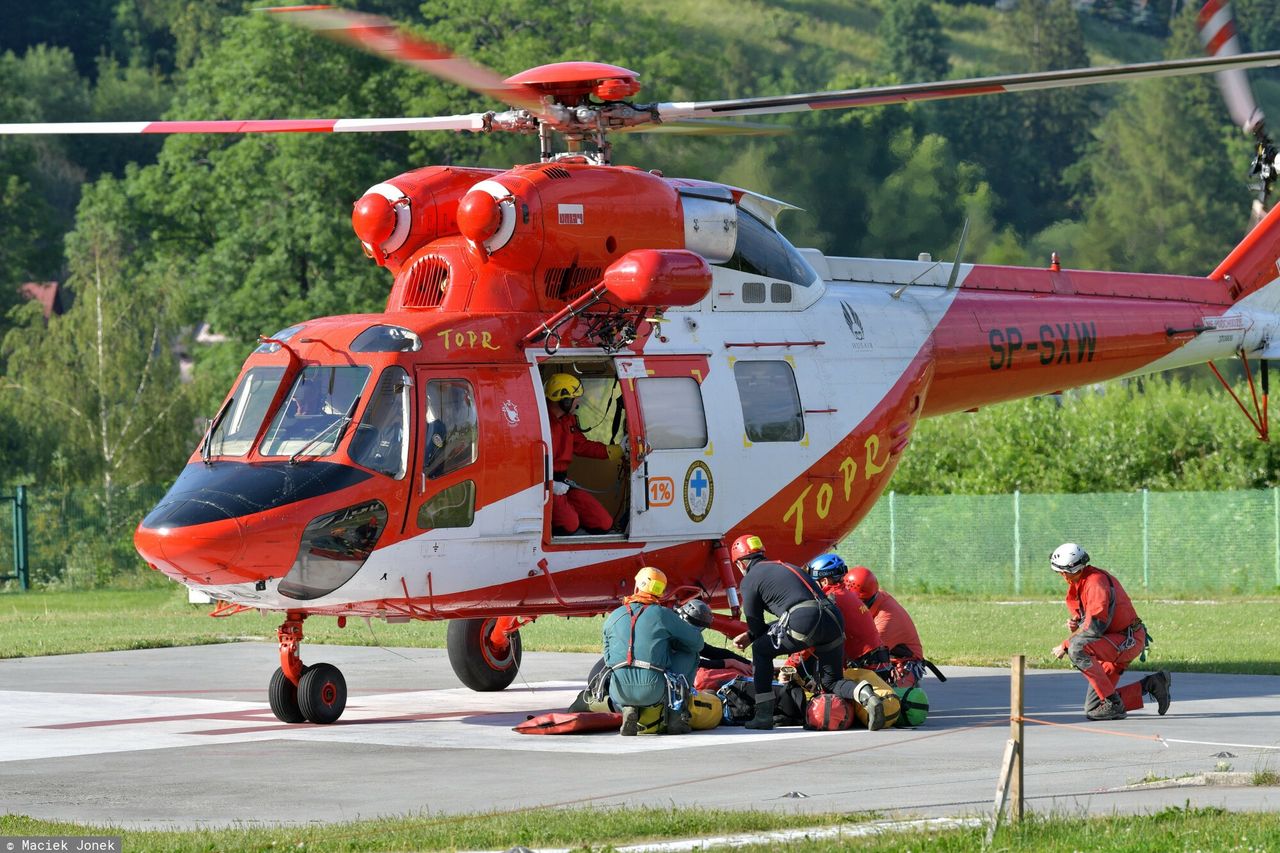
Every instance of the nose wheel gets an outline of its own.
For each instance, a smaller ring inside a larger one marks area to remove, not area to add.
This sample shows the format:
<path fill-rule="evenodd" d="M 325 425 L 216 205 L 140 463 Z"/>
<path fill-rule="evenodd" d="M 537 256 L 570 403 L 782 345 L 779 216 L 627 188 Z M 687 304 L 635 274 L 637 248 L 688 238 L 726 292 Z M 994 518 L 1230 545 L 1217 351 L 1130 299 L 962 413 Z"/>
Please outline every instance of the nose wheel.
<path fill-rule="evenodd" d="M 285 622 L 278 630 L 281 665 L 273 674 L 268 687 L 269 704 L 274 715 L 282 722 L 293 724 L 307 722 L 318 724 L 330 724 L 338 720 L 345 709 L 347 694 L 345 679 L 337 667 L 325 662 L 304 667 L 298 653 L 303 638 L 302 623 L 307 614 L 290 612 Z"/>

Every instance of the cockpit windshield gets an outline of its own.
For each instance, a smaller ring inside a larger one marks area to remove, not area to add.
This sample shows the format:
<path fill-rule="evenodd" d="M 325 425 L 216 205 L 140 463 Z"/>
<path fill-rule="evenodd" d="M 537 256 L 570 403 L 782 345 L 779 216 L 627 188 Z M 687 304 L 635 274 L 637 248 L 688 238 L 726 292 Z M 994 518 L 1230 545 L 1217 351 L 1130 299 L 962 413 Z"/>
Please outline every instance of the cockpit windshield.
<path fill-rule="evenodd" d="M 259 449 L 263 456 L 326 456 L 332 454 L 345 433 L 371 371 L 365 366 L 312 366 L 302 369 L 272 421 Z"/>
<path fill-rule="evenodd" d="M 232 397 L 224 406 L 215 422 L 204 448 L 205 456 L 246 456 L 268 412 L 269 406 L 277 391 L 284 373 L 284 367 L 256 367 L 247 371 Z"/>

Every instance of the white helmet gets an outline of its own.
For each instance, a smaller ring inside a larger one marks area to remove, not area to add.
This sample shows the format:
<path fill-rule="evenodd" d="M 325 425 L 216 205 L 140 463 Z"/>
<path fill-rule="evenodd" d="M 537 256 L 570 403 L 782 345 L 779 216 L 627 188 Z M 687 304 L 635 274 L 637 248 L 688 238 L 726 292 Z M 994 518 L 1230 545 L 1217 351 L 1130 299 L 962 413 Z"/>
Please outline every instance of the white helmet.
<path fill-rule="evenodd" d="M 1063 574 L 1076 574 L 1089 564 L 1090 557 L 1082 547 L 1074 543 L 1064 543 L 1051 554 L 1050 561 L 1053 570 Z"/>

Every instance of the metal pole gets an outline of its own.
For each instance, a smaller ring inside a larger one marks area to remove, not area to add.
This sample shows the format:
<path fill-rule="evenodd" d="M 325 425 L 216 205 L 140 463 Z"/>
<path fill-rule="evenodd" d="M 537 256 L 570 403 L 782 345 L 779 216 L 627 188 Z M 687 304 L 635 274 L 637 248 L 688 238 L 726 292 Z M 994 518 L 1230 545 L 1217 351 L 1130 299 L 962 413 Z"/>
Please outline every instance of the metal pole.
<path fill-rule="evenodd" d="M 896 529 L 895 506 L 895 493 L 892 489 L 889 494 L 889 538 L 890 586 L 897 589 L 896 576 Z"/>
<path fill-rule="evenodd" d="M 1143 518 L 1142 531 L 1143 569 L 1143 583 L 1144 589 L 1149 589 L 1149 490 L 1144 488 L 1142 491 L 1142 514 Z"/>
<path fill-rule="evenodd" d="M 29 591 L 29 570 L 27 544 L 27 526 L 26 519 L 27 507 L 26 490 L 25 486 L 19 485 L 15 489 L 13 516 L 13 541 L 15 574 L 22 591 Z"/>
<path fill-rule="evenodd" d="M 1020 555 L 1021 544 L 1020 529 L 1020 490 L 1016 490 L 1013 494 L 1013 507 L 1014 523 L 1013 528 L 1014 550 L 1013 554 L 1014 588 L 1015 595 L 1021 595 L 1021 578 Z"/>
<path fill-rule="evenodd" d="M 1023 691 L 1025 672 L 1025 655 L 1016 655 L 1012 657 L 1010 737 L 1014 744 L 1013 761 L 1013 771 L 1011 775 L 1010 794 L 1012 801 L 1010 807 L 1010 821 L 1018 824 L 1023 819 L 1024 805 L 1023 773 L 1024 767 L 1024 733 L 1023 714 L 1024 710 Z"/>

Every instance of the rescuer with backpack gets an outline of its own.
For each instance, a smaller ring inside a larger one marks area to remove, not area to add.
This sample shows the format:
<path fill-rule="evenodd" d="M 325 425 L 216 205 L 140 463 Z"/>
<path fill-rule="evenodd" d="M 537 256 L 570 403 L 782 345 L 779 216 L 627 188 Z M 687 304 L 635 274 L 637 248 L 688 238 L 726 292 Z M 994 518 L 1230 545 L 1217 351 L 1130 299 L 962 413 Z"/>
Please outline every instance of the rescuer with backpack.
<path fill-rule="evenodd" d="M 644 567 L 635 576 L 635 592 L 606 618 L 603 628 L 603 646 L 605 665 L 610 669 L 608 692 L 614 706 L 622 709 L 621 735 L 632 736 L 638 733 L 641 710 L 652 706 L 665 705 L 666 734 L 689 733 L 689 699 L 699 656 L 704 644 L 701 629 L 691 624 L 659 602 L 667 584 L 665 574 L 656 568 Z"/>
<path fill-rule="evenodd" d="M 755 715 L 745 726 L 752 729 L 773 729 L 775 698 L 773 690 L 774 657 L 813 647 L 818 666 L 819 684 L 823 690 L 863 705 L 868 714 L 868 728 L 879 729 L 885 724 L 882 700 L 866 681 L 856 683 L 843 677 L 844 624 L 839 610 L 828 599 L 816 582 L 796 567 L 784 562 L 766 559 L 763 543 L 757 535 L 742 535 L 731 544 L 730 557 L 744 577 L 740 590 L 742 611 L 748 630 L 734 639 L 739 648 L 750 647 L 752 652 L 755 698 Z M 766 610 L 778 618 L 770 625 L 763 620 Z"/>
<path fill-rule="evenodd" d="M 1120 582 L 1110 573 L 1091 565 L 1088 553 L 1076 543 L 1064 543 L 1050 555 L 1051 568 L 1067 581 L 1066 605 L 1070 614 L 1067 626 L 1072 635 L 1051 650 L 1057 660 L 1066 655 L 1089 683 L 1085 703 L 1086 718 L 1098 721 L 1124 719 L 1129 711 L 1142 708 L 1144 691 L 1157 701 L 1159 715 L 1164 715 L 1169 708 L 1171 674 L 1165 671 L 1156 672 L 1121 688 L 1116 683 L 1130 663 L 1142 654 L 1149 642 L 1148 633 Z"/>

